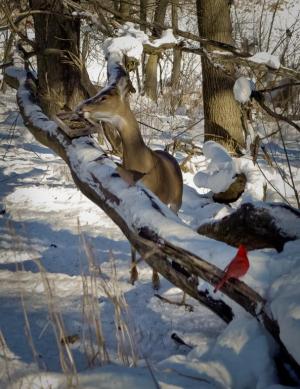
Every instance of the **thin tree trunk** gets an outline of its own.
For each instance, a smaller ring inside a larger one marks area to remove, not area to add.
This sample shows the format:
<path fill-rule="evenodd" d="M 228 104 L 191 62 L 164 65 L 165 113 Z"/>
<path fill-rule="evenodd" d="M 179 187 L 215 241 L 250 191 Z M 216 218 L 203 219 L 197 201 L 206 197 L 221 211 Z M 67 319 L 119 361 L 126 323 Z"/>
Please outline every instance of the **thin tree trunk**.
<path fill-rule="evenodd" d="M 140 18 L 141 22 L 147 22 L 147 14 L 148 0 L 140 0 Z M 146 31 L 146 26 L 142 24 L 141 24 L 140 28 L 142 29 L 140 30 Z"/>
<path fill-rule="evenodd" d="M 145 73 L 144 90 L 145 94 L 149 97 L 154 101 L 157 101 L 158 94 L 157 93 L 157 85 L 158 83 L 157 76 L 158 54 L 149 54 L 145 69 Z M 155 11 L 154 20 L 155 26 L 152 31 L 152 36 L 155 38 L 159 38 L 162 32 L 162 28 L 158 26 L 163 26 L 167 9 L 168 4 L 168 0 L 158 0 L 156 3 L 156 7 Z"/>
<path fill-rule="evenodd" d="M 140 19 L 142 23 L 140 26 L 141 30 L 145 32 L 147 31 L 147 28 L 145 24 L 142 24 L 147 22 L 147 14 L 148 4 L 148 0 L 140 0 Z M 146 54 L 143 52 L 141 60 L 142 68 L 142 74 L 141 76 L 142 80 L 145 80 L 145 72 L 146 58 Z M 140 85 L 139 87 L 139 93 L 141 89 L 142 89 Z"/>
<path fill-rule="evenodd" d="M 157 74 L 158 56 L 155 54 L 150 54 L 146 63 L 145 70 L 144 92 L 149 98 L 156 102 L 157 100 L 158 95 L 157 90 L 157 85 L 158 81 L 157 78 Z"/>
<path fill-rule="evenodd" d="M 130 4 L 128 0 L 124 0 L 126 1 L 121 0 L 120 2 L 120 6 L 119 11 L 121 13 L 122 17 L 124 17 L 129 16 L 130 12 Z"/>
<path fill-rule="evenodd" d="M 240 146 L 244 147 L 244 135 L 242 129 L 241 111 L 238 104 L 235 100 L 233 94 L 233 81 L 224 75 L 223 71 L 213 67 L 205 56 L 202 56 L 203 89 L 203 93 L 205 124 L 205 140 L 215 140 L 224 145 L 228 148 L 237 150 Z M 197 0 L 198 27 L 200 36 L 225 43 L 232 44 L 232 29 L 229 4 L 228 0 Z M 206 46 L 207 51 L 212 47 Z"/>
<path fill-rule="evenodd" d="M 13 45 L 15 34 L 16 33 L 8 31 L 7 30 L 6 35 L 7 33 L 5 41 L 3 59 L 3 63 L 6 63 L 9 59 Z M 4 94 L 6 91 L 6 84 L 3 76 L 3 81 L 1 86 L 1 90 Z M 3 75 L 5 72 L 3 68 L 3 70 Z"/>
<path fill-rule="evenodd" d="M 179 86 L 180 76 L 181 65 L 182 55 L 182 51 L 180 48 L 176 47 L 173 50 L 173 62 L 171 78 L 171 86 L 173 90 L 173 91 L 177 91 Z M 178 5 L 179 1 L 177 0 L 173 0 L 172 5 L 172 27 L 175 34 L 178 28 Z M 171 101 L 171 108 L 173 114 L 178 105 L 178 95 L 174 93 L 174 95 L 172 92 Z"/>

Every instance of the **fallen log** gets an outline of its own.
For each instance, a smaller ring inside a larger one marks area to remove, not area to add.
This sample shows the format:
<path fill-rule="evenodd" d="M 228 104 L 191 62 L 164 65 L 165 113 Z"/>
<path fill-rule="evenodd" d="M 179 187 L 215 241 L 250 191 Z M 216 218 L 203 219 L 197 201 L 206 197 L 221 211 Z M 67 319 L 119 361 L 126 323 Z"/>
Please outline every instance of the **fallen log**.
<path fill-rule="evenodd" d="M 215 221 L 203 224 L 197 229 L 198 233 L 226 243 L 236 247 L 240 244 L 244 244 L 249 250 L 267 248 L 274 248 L 279 252 L 283 251 L 284 243 L 300 238 L 300 232 L 298 228 L 286 230 L 284 225 L 280 223 L 281 219 L 286 220 L 287 215 L 291 221 L 291 217 L 300 224 L 300 211 L 288 205 L 279 203 L 266 203 L 258 202 L 256 203 L 244 203 L 234 212 L 220 220 Z"/>

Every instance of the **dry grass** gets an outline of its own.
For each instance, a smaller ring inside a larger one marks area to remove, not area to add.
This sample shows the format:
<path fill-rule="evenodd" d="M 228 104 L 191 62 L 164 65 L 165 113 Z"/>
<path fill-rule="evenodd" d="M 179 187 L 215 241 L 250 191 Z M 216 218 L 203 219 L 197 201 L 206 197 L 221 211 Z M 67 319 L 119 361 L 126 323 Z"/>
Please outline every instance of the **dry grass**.
<path fill-rule="evenodd" d="M 93 248 L 85 236 L 81 231 L 78 224 L 82 248 L 86 255 L 89 267 L 89 276 L 83 276 L 84 294 L 84 302 L 83 316 L 89 324 L 89 328 L 93 327 L 97 340 L 98 350 L 93 352 L 93 356 L 92 360 L 99 357 L 101 363 L 110 361 L 106 350 L 105 341 L 100 321 L 97 316 L 98 300 L 98 295 L 105 295 L 114 306 L 114 321 L 116 334 L 118 359 L 126 366 L 135 366 L 138 359 L 137 347 L 135 341 L 133 320 L 131 319 L 125 297 L 118 281 L 117 272 L 114 255 L 110 251 L 110 257 L 111 269 L 110 278 L 108 279 L 102 274 L 100 266 L 96 262 Z"/>
<path fill-rule="evenodd" d="M 86 275 L 81 270 L 82 288 L 82 305 L 81 314 L 82 330 L 80 341 L 89 367 L 101 366 L 110 362 L 110 358 L 103 331 L 99 301 L 100 296 L 106 296 L 114 308 L 114 323 L 117 348 L 116 352 L 118 360 L 126 366 L 136 366 L 138 358 L 137 346 L 135 340 L 134 322 L 130 316 L 127 304 L 118 279 L 114 256 L 111 251 L 110 256 L 111 270 L 110 277 L 103 275 L 95 257 L 93 247 L 83 233 L 78 222 L 78 228 L 82 252 L 88 263 L 88 271 Z M 23 289 L 21 276 L 25 271 L 23 266 L 16 263 L 16 278 L 19 285 L 19 291 L 24 320 L 24 334 L 37 369 L 37 374 L 47 371 L 45 364 L 41 362 L 40 354 L 36 347 L 37 340 L 41 338 L 50 324 L 52 327 L 56 342 L 57 352 L 62 372 L 66 379 L 66 388 L 78 387 L 78 373 L 71 347 L 72 342 L 80 340 L 78 336 L 69 336 L 66 331 L 64 321 L 57 302 L 59 298 L 55 290 L 55 282 L 50 279 L 40 259 L 33 259 L 38 268 L 44 291 L 43 292 L 47 302 L 48 321 L 36 340 L 32 332 L 29 314 L 30 308 Z M 4 334 L 0 331 L 0 349 L 1 355 L 4 360 L 5 372 L 7 377 L 6 382 L 10 383 L 14 381 L 14 370 L 9 357 L 10 350 L 6 345 Z M 15 245 L 16 254 L 24 249 L 24 245 L 10 221 L 9 226 L 10 234 Z M 32 254 L 36 255 L 32 249 Z"/>

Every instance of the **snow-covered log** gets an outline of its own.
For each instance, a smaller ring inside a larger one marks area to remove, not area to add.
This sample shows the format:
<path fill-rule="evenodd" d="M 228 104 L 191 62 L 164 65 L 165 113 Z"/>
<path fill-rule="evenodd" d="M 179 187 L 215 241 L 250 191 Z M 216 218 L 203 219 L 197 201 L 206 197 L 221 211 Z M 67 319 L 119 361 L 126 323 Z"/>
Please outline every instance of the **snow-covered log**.
<path fill-rule="evenodd" d="M 198 229 L 199 233 L 217 240 L 219 240 L 231 245 L 236 246 L 243 244 L 250 250 L 264 248 L 275 248 L 278 252 L 282 251 L 285 243 L 300 238 L 300 212 L 297 210 L 285 204 L 275 203 L 267 203 L 257 202 L 255 203 L 244 203 L 234 212 L 220 220 L 209 223 L 202 224 Z"/>
<path fill-rule="evenodd" d="M 116 166 L 105 154 L 91 137 L 69 138 L 58 126 L 43 113 L 36 99 L 36 81 L 33 75 L 21 68 L 7 68 L 8 79 L 17 79 L 19 84 L 17 95 L 18 104 L 25 123 L 36 139 L 57 153 L 69 165 L 75 184 L 86 196 L 103 209 L 112 220 L 119 226 L 130 242 L 139 252 L 147 263 L 175 285 L 206 306 L 228 323 L 233 317 L 233 312 L 229 305 L 219 298 L 214 298 L 207 289 L 199 290 L 197 283 L 198 277 L 214 286 L 222 277 L 224 272 L 207 260 L 223 256 L 226 244 L 215 241 L 213 245 L 210 238 L 201 236 L 187 226 L 157 198 L 142 185 L 129 185 L 117 173 Z M 232 280 L 224 285 L 221 291 L 241 306 L 259 321 L 272 335 L 279 345 L 285 359 L 300 373 L 300 368 L 297 362 L 288 352 L 280 338 L 280 332 L 277 322 L 273 320 L 266 308 L 266 301 L 257 293 L 240 280 Z M 171 265 L 173 261 L 180 265 L 178 268 Z"/>

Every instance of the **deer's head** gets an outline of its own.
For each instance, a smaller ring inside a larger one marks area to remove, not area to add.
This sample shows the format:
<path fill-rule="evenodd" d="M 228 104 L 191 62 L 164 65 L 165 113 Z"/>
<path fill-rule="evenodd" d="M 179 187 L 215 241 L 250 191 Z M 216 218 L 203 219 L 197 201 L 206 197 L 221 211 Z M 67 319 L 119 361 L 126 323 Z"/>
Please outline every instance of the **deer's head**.
<path fill-rule="evenodd" d="M 128 100 L 128 93 L 134 91 L 134 89 L 130 81 L 127 77 L 122 77 L 116 82 L 106 87 L 95 96 L 84 101 L 77 107 L 76 111 L 90 121 L 94 121 L 98 122 L 101 121 L 107 122 L 117 127 L 121 120 L 124 120 L 130 111 Z"/>

